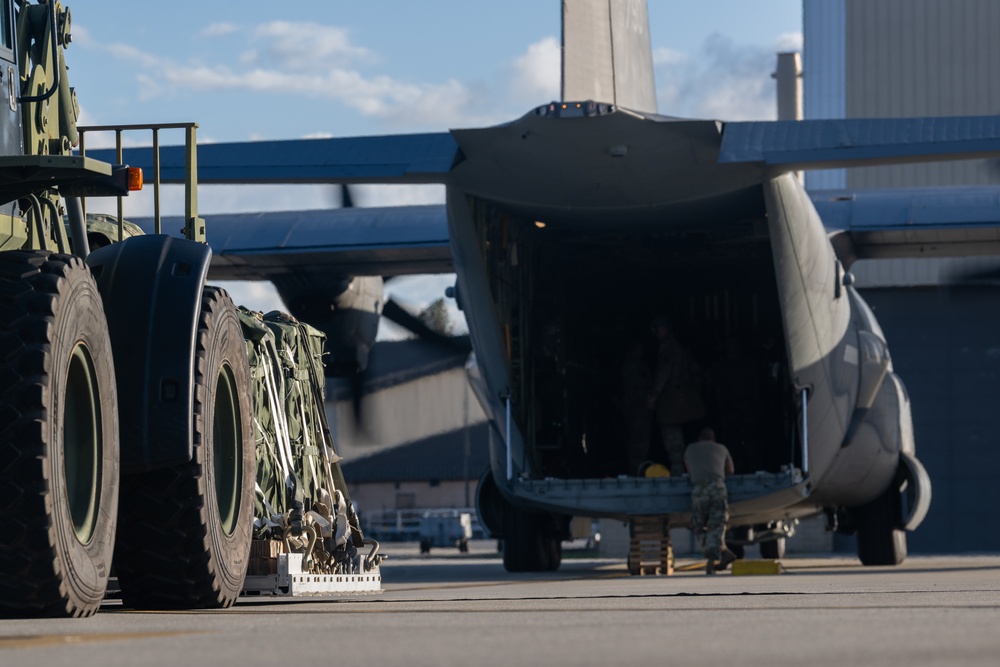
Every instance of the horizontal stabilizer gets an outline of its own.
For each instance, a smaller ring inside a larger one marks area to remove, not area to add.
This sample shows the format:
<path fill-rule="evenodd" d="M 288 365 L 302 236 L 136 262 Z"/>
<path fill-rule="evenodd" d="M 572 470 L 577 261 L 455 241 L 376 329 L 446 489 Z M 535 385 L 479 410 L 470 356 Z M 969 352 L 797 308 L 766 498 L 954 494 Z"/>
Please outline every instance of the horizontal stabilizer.
<path fill-rule="evenodd" d="M 266 280 L 280 274 L 322 272 L 345 275 L 393 275 L 447 273 L 453 270 L 448 235 L 446 213 L 443 205 L 355 208 L 302 211 L 207 215 L 207 240 L 213 251 L 209 275 L 214 280 Z M 179 219 L 166 219 L 163 229 L 180 229 L 182 225 Z M 152 219 L 134 221 L 149 232 L 152 227 Z"/>
<path fill-rule="evenodd" d="M 781 171 L 869 166 L 991 157 L 1000 157 L 1000 116 L 972 116 L 892 119 L 841 119 L 765 122 L 726 122 L 719 159 L 723 163 L 761 163 Z"/>
<path fill-rule="evenodd" d="M 969 186 L 962 187 L 918 188 L 885 190 L 831 191 L 811 192 L 813 202 L 831 236 L 839 257 L 848 266 L 858 259 L 874 259 L 928 257 L 962 257 L 1000 254 L 1000 186 Z"/>
<path fill-rule="evenodd" d="M 442 183 L 456 157 L 457 145 L 448 132 L 423 134 L 199 144 L 198 149 L 198 180 L 205 184 L 399 183 L 409 184 Z M 185 151 L 182 146 L 161 147 L 160 163 L 161 181 L 167 183 L 182 183 L 184 177 Z M 152 148 L 131 148 L 124 151 L 124 163 L 140 168 L 152 175 Z M 115 163 L 113 149 L 87 151 L 87 156 Z"/>

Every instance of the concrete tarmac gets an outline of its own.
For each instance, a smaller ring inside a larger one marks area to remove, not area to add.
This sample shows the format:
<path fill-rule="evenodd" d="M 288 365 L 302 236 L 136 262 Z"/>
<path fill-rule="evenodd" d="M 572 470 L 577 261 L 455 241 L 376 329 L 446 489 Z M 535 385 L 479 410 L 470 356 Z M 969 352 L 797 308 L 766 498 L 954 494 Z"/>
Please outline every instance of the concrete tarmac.
<path fill-rule="evenodd" d="M 420 558 L 415 545 L 388 546 L 390 558 L 383 564 L 384 592 L 377 595 L 324 599 L 244 598 L 231 610 L 165 613 L 128 611 L 110 600 L 94 618 L 83 620 L 6 620 L 0 623 L 0 666 L 28 665 L 102 667 L 151 665 L 274 666 L 357 664 L 362 665 L 470 666 L 659 665 L 996 665 L 1000 657 L 1000 555 L 911 557 L 899 568 L 864 568 L 854 558 L 790 558 L 783 561 L 783 574 L 754 576 L 705 575 L 696 560 L 678 560 L 681 571 L 670 577 L 629 577 L 621 561 L 566 557 L 557 573 L 507 575 L 491 542 L 482 542 L 467 555 L 444 549 Z"/>

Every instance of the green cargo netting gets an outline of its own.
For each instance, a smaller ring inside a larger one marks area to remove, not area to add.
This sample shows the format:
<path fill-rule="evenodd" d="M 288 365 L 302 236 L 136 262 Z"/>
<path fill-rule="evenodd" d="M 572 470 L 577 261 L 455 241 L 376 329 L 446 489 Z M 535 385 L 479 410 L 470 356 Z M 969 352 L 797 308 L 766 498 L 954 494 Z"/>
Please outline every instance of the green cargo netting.
<path fill-rule="evenodd" d="M 348 518 L 353 546 L 362 547 L 363 539 L 342 474 L 324 409 L 325 389 L 322 357 L 326 335 L 284 313 L 273 311 L 265 315 L 240 307 L 239 312 L 247 345 L 252 384 L 257 462 L 254 535 L 256 539 L 280 537 L 290 514 L 296 510 L 307 512 L 321 506 L 337 515 L 337 509 Z"/>

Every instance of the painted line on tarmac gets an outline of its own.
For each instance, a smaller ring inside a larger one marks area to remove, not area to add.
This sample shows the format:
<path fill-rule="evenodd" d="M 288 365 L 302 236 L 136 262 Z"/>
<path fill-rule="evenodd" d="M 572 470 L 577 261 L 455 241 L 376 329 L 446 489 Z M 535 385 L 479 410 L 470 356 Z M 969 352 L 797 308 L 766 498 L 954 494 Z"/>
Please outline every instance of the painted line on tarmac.
<path fill-rule="evenodd" d="M 489 606 L 461 609 L 439 608 L 412 608 L 344 607 L 304 610 L 300 612 L 289 610 L 287 614 L 353 614 L 376 615 L 412 614 L 427 615 L 500 614 L 551 614 L 571 612 L 575 614 L 591 613 L 595 614 L 620 613 L 630 614 L 712 612 L 744 613 L 826 611 L 898 611 L 902 610 L 934 612 L 944 610 L 979 612 L 986 610 L 1000 610 L 1000 605 L 952 604 L 899 604 L 845 605 L 773 606 L 759 605 L 740 607 L 699 606 L 693 607 L 663 606 L 636 608 L 628 608 L 552 606 L 525 608 L 521 607 L 504 609 L 496 606 L 496 602 L 522 602 L 521 598 L 510 600 L 474 600 L 474 602 L 488 602 Z M 271 615 L 277 612 L 273 609 L 230 609 L 224 613 L 233 615 Z M 414 603 L 440 605 L 444 603 L 467 602 L 472 600 L 421 601 L 407 601 L 407 606 Z M 197 611 L 174 611 L 163 613 L 178 614 L 197 614 Z"/>
<path fill-rule="evenodd" d="M 174 631 L 170 632 L 114 633 L 71 634 L 35 635 L 4 637 L 0 637 L 0 649 L 17 649 L 75 645 L 87 643 L 107 642 L 182 636 L 182 635 L 205 634 L 201 632 L 191 631 Z"/>

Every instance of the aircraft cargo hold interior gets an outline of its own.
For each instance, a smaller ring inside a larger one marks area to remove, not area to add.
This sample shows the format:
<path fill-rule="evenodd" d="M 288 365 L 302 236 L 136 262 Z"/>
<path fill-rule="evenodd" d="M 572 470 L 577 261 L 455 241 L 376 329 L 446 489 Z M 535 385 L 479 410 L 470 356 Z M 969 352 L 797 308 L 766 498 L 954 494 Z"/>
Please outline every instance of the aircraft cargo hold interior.
<path fill-rule="evenodd" d="M 638 474 L 626 454 L 630 423 L 657 373 L 658 341 L 651 325 L 658 317 L 667 320 L 678 343 L 691 354 L 691 376 L 704 412 L 684 425 L 685 442 L 694 441 L 703 426 L 713 425 L 719 441 L 730 446 L 738 473 L 778 472 L 783 465 L 798 464 L 798 410 L 790 380 L 770 242 L 763 215 L 700 224 L 660 225 L 656 232 L 640 226 L 552 224 L 482 206 L 479 229 L 484 254 L 503 253 L 507 261 L 492 261 L 491 287 L 506 342 L 512 386 L 512 412 L 525 438 L 533 478 L 599 478 Z M 655 411 L 640 405 L 639 413 L 648 416 L 649 444 L 644 460 L 669 465 Z"/>

